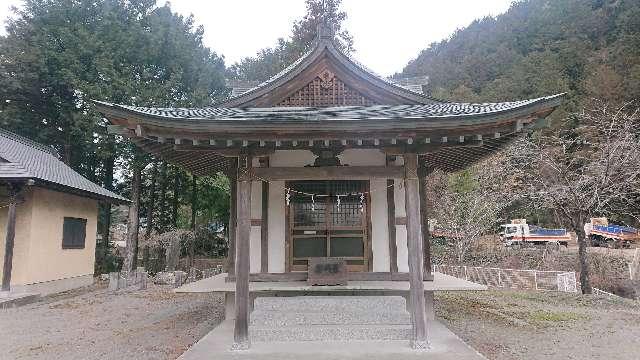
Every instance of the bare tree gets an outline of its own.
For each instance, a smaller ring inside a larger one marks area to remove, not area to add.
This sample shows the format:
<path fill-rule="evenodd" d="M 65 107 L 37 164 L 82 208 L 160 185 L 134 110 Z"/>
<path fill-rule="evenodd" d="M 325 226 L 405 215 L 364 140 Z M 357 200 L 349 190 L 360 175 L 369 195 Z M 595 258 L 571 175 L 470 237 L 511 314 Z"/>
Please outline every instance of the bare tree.
<path fill-rule="evenodd" d="M 432 174 L 428 182 L 432 200 L 433 214 L 437 224 L 435 230 L 445 236 L 452 247 L 458 263 L 462 263 L 469 251 L 482 236 L 492 232 L 499 220 L 501 212 L 519 198 L 520 193 L 517 189 L 516 177 L 513 176 L 517 169 L 509 156 L 510 152 L 506 152 L 491 157 L 471 168 L 462 172 L 450 175 L 439 173 Z"/>
<path fill-rule="evenodd" d="M 577 234 L 580 268 L 580 280 L 583 293 L 587 294 L 592 292 L 589 276 L 589 272 L 584 225 L 591 216 L 624 215 L 637 215 L 637 207 L 635 203 L 638 198 L 640 174 L 640 147 L 638 133 L 639 111 L 631 111 L 626 107 L 612 109 L 605 103 L 595 102 L 591 109 L 585 110 L 570 117 L 564 127 L 550 135 L 541 136 L 536 139 L 528 139 L 515 149 L 527 171 L 523 172 L 528 189 L 527 193 L 544 208 L 555 210 L 566 224 Z"/>

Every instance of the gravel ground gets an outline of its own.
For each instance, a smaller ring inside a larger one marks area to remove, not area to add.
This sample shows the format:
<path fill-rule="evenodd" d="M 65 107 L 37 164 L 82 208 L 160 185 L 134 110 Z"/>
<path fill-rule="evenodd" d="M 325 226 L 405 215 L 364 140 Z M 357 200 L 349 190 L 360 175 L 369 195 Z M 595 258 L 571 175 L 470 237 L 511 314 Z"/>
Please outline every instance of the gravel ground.
<path fill-rule="evenodd" d="M 0 310 L 0 359 L 174 359 L 219 323 L 224 311 L 222 297 L 205 294 L 174 294 L 170 288 L 151 285 L 147 290 L 109 293 L 100 285 L 44 298 L 36 303 L 16 309 Z M 640 359 L 640 303 L 628 300 L 550 292 L 487 291 L 483 292 L 445 292 L 436 294 L 436 315 L 454 332 L 490 359 Z"/>
<path fill-rule="evenodd" d="M 477 350 L 489 358 L 502 360 L 513 359 L 618 359 L 633 360 L 640 359 L 640 302 L 620 298 L 616 299 L 551 292 L 497 291 L 480 292 L 436 293 L 436 315 L 455 333 Z"/>
<path fill-rule="evenodd" d="M 107 292 L 104 285 L 93 286 L 44 298 L 39 302 L 18 308 L 0 311 L 0 359 L 175 359 L 191 345 L 202 337 L 219 323 L 224 313 L 222 297 L 206 294 L 174 294 L 171 288 L 152 285 L 144 291 L 123 291 L 114 294 Z"/>

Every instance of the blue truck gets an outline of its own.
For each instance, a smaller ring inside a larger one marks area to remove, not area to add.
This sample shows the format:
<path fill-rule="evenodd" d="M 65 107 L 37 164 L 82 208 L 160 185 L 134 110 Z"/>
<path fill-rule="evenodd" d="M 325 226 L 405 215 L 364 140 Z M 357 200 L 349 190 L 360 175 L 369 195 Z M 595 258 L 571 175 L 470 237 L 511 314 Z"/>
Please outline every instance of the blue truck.
<path fill-rule="evenodd" d="M 609 223 L 607 218 L 591 218 L 589 223 L 586 223 L 584 228 L 586 236 L 587 236 L 590 242 L 591 246 L 600 247 L 630 248 L 631 244 L 640 241 L 640 230 L 632 227 L 610 224 Z"/>

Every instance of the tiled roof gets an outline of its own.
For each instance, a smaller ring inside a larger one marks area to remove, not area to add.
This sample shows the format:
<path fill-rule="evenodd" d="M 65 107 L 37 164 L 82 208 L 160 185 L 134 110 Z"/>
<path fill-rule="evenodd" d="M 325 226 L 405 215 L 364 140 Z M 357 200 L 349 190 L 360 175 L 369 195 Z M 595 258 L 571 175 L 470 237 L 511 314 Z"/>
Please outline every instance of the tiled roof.
<path fill-rule="evenodd" d="M 240 97 L 251 93 L 264 87 L 266 87 L 277 80 L 283 77 L 290 72 L 295 68 L 314 52 L 317 49 L 312 48 L 295 61 L 285 68 L 268 79 L 251 88 L 247 89 L 242 92 L 237 94 L 233 94 L 228 98 L 223 101 L 224 102 L 234 100 Z"/>
<path fill-rule="evenodd" d="M 347 55 L 336 46 L 332 40 L 317 40 L 314 44 L 312 48 L 295 61 L 275 75 L 260 84 L 241 93 L 237 93 L 219 103 L 224 104 L 233 103 L 241 99 L 248 99 L 257 94 L 267 91 L 273 86 L 277 86 L 278 83 L 288 81 L 305 68 L 300 65 L 304 63 L 309 64 L 325 50 L 332 54 L 345 66 L 353 70 L 371 78 L 374 82 L 378 82 L 392 92 L 406 96 L 415 100 L 419 103 L 439 103 L 440 101 L 429 97 L 420 92 L 414 91 L 410 88 L 400 85 L 392 80 L 379 75 L 359 62 L 351 55 Z"/>
<path fill-rule="evenodd" d="M 199 120 L 280 120 L 336 120 L 377 119 L 417 119 L 440 118 L 461 118 L 497 114 L 516 110 L 540 103 L 544 103 L 560 97 L 564 94 L 555 95 L 520 101 L 493 103 L 438 103 L 422 105 L 380 105 L 363 107 L 357 106 L 332 107 L 322 108 L 298 107 L 250 108 L 222 108 L 218 107 L 200 108 L 157 108 L 139 107 L 98 102 L 98 104 L 112 108 L 117 108 L 142 115 L 170 119 Z"/>
<path fill-rule="evenodd" d="M 128 200 L 90 181 L 82 176 L 58 159 L 57 154 L 53 149 L 8 131 L 0 129 L 0 180 L 19 179 L 33 179 L 46 185 L 52 185 L 71 192 L 79 192 L 103 199 L 109 199 L 124 202 Z"/>

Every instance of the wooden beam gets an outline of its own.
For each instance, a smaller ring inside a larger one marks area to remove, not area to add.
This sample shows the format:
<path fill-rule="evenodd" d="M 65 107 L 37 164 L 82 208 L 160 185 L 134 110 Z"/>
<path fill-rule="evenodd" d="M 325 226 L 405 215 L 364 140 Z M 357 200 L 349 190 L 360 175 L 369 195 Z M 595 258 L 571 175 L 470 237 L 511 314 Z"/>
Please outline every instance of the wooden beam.
<path fill-rule="evenodd" d="M 390 271 L 394 273 L 398 272 L 397 255 L 396 231 L 395 220 L 395 188 L 394 179 L 387 179 L 387 186 L 386 190 L 387 204 L 388 241 L 390 261 Z M 392 157 L 387 156 L 386 161 L 387 167 L 392 161 Z"/>
<path fill-rule="evenodd" d="M 426 185 L 428 170 L 426 167 L 423 166 L 418 169 L 420 203 L 420 212 L 422 236 L 423 248 L 424 255 L 423 264 L 424 280 L 433 280 L 431 261 L 431 256 L 430 239 L 428 219 Z"/>
<path fill-rule="evenodd" d="M 268 271 L 269 250 L 268 241 L 268 230 L 269 208 L 269 183 L 265 181 L 261 181 L 262 187 L 262 192 L 261 207 L 262 205 L 261 216 L 262 220 L 261 225 L 261 273 L 267 273 Z M 262 167 L 269 167 L 269 157 L 263 158 Z"/>
<path fill-rule="evenodd" d="M 328 167 L 281 167 L 259 168 L 253 169 L 255 175 L 260 178 L 266 180 L 335 180 L 342 179 L 346 180 L 357 179 L 386 178 L 402 178 L 404 174 L 403 166 L 330 166 Z"/>
<path fill-rule="evenodd" d="M 406 282 L 409 281 L 410 274 L 406 272 L 349 272 L 347 275 L 347 281 L 402 281 Z M 306 281 L 308 277 L 308 272 L 285 272 L 283 273 L 256 273 L 250 274 L 250 282 L 285 282 Z M 225 278 L 225 282 L 235 282 L 237 277 L 229 275 Z"/>
<path fill-rule="evenodd" d="M 227 270 L 230 275 L 235 275 L 235 257 L 236 251 L 237 207 L 237 168 L 238 166 L 236 158 L 232 163 L 232 168 L 228 175 L 230 184 L 230 188 L 229 223 L 228 222 L 229 240 Z"/>
<path fill-rule="evenodd" d="M 411 310 L 412 328 L 412 333 L 411 344 L 414 349 L 427 349 L 429 345 L 427 337 L 425 300 L 423 278 L 423 252 L 420 215 L 419 184 L 417 169 L 418 158 L 416 153 L 408 153 L 403 155 L 405 167 L 405 207 L 407 219 L 407 234 L 409 277 L 410 289 L 409 293 Z"/>
<path fill-rule="evenodd" d="M 246 146 L 236 147 L 231 147 L 211 146 L 201 143 L 199 145 L 185 144 L 174 145 L 173 150 L 177 152 L 196 152 L 216 154 L 227 157 L 237 157 L 242 155 L 265 156 L 275 152 L 275 148 L 269 146 L 258 144 L 247 144 Z M 258 145 L 260 147 L 254 147 L 254 145 Z M 234 146 L 232 142 L 230 146 Z"/>
<path fill-rule="evenodd" d="M 412 144 L 407 144 L 403 146 L 386 146 L 381 148 L 381 150 L 388 155 L 401 155 L 408 152 L 415 153 L 419 155 L 434 153 L 452 148 L 471 148 L 480 147 L 483 145 L 482 141 L 475 140 L 467 142 L 452 142 L 448 141 L 447 137 L 443 137 L 442 140 L 447 140 L 437 143 L 431 142 L 431 139 L 427 138 L 428 142 L 416 144 L 412 142 Z"/>
<path fill-rule="evenodd" d="M 250 348 L 250 343 L 248 327 L 249 323 L 249 284 L 250 262 L 251 200 L 251 177 L 252 159 L 249 155 L 239 159 L 238 174 L 238 188 L 237 221 L 236 254 L 235 273 L 236 277 L 235 290 L 235 314 L 234 339 L 233 350 L 246 350 Z"/>
<path fill-rule="evenodd" d="M 9 292 L 10 290 L 12 271 L 15 234 L 16 216 L 18 197 L 22 186 L 21 184 L 9 183 L 8 186 L 8 195 L 9 199 L 6 231 L 4 257 L 1 291 Z"/>

